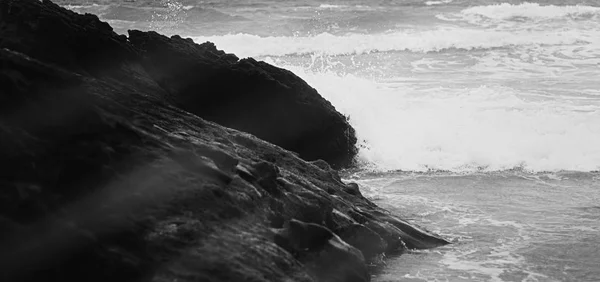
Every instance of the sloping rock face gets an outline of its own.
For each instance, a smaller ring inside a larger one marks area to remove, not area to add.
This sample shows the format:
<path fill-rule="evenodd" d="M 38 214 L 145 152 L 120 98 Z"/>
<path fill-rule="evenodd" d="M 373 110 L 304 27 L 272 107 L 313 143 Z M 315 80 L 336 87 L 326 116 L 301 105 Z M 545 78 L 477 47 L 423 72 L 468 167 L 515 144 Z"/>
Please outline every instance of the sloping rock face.
<path fill-rule="evenodd" d="M 174 105 L 160 82 L 142 66 L 134 63 L 108 64 L 102 71 L 75 59 L 74 65 L 59 63 L 60 58 L 35 57 L 42 46 L 13 50 L 16 39 L 2 37 L 0 52 L 0 251 L 0 281 L 369 281 L 368 265 L 379 261 L 383 254 L 409 248 L 430 248 L 446 244 L 445 240 L 413 226 L 381 209 L 360 195 L 357 185 L 343 183 L 336 171 L 323 161 L 306 162 L 293 153 L 248 134 L 207 121 Z M 36 10 L 55 21 L 63 22 L 61 15 L 77 16 L 46 2 L 21 0 L 0 2 L 0 32 L 12 32 L 7 20 Z M 35 33 L 22 28 L 23 38 L 35 39 Z M 126 48 L 120 51 L 135 57 L 137 53 Z M 98 23 L 83 26 L 68 22 L 78 28 L 90 28 Z M 101 53 L 89 53 L 100 58 Z"/>
<path fill-rule="evenodd" d="M 178 104 L 183 108 L 202 117 L 225 126 L 252 133 L 263 139 L 298 153 L 303 158 L 309 160 L 324 159 L 337 168 L 348 165 L 357 152 L 355 147 L 356 139 L 354 130 L 348 123 L 345 117 L 338 113 L 330 103 L 321 97 L 315 89 L 289 71 L 250 58 L 239 60 L 236 56 L 219 51 L 212 43 L 196 44 L 192 41 L 175 36 L 168 38 L 153 32 L 129 31 L 129 39 L 134 46 L 143 51 L 145 60 L 143 64 L 155 80 L 176 97 Z"/>
<path fill-rule="evenodd" d="M 34 58 L 57 65 L 80 74 L 106 79 L 113 78 L 115 83 L 128 83 L 144 89 L 148 94 L 171 100 L 180 107 L 201 117 L 228 127 L 251 133 L 260 138 L 299 154 L 301 158 L 308 160 L 323 159 L 336 168 L 349 166 L 357 152 L 355 132 L 344 117 L 312 87 L 291 72 L 251 59 L 240 60 L 235 56 L 216 49 L 212 43 L 196 44 L 191 40 L 175 36 L 168 38 L 153 32 L 130 31 L 129 37 L 115 34 L 110 26 L 93 15 L 80 15 L 62 8 L 48 1 L 20 1 L 9 0 L 0 2 L 0 46 L 29 55 Z"/>

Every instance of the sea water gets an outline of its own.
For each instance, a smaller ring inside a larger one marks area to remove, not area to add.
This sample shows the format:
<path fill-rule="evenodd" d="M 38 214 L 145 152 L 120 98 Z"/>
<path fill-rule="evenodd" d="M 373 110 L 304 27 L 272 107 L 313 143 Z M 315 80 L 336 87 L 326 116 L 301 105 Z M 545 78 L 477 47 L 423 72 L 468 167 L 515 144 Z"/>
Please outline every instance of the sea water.
<path fill-rule="evenodd" d="M 121 33 L 133 28 L 191 37 L 198 43 L 212 41 L 219 48 L 242 57 L 253 57 L 293 71 L 314 87 L 341 112 L 347 116 L 358 133 L 360 170 L 346 172 L 346 180 L 359 183 L 364 194 L 380 205 L 452 241 L 452 245 L 425 251 L 411 251 L 401 256 L 388 258 L 386 266 L 374 274 L 373 281 L 600 281 L 600 79 L 600 2 L 593 0 L 540 0 L 527 2 L 514 0 L 333 0 L 329 1 L 221 0 L 92 1 L 75 0 L 58 2 L 78 12 L 95 13 Z"/>

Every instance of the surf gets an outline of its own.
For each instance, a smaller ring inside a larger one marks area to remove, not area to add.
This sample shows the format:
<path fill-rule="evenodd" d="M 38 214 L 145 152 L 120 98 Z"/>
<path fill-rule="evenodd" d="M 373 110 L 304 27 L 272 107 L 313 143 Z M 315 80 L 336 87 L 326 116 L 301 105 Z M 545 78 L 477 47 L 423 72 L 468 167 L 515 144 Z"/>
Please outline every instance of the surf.
<path fill-rule="evenodd" d="M 499 171 L 517 168 L 533 172 L 573 170 L 578 171 L 594 171 L 600 169 L 600 150 L 596 149 L 600 141 L 600 97 L 594 99 L 595 103 L 585 107 L 565 104 L 562 100 L 547 99 L 543 100 L 531 99 L 532 93 L 524 93 L 520 90 L 501 86 L 482 86 L 463 89 L 439 86 L 421 88 L 410 83 L 385 83 L 349 75 L 342 75 L 332 72 L 313 72 L 287 66 L 316 88 L 342 112 L 348 115 L 361 141 L 360 160 L 365 167 L 377 171 L 401 170 L 406 171 L 425 171 L 440 170 L 458 172 Z"/>
<path fill-rule="evenodd" d="M 490 31 L 468 28 L 442 27 L 424 31 L 414 30 L 397 31 L 377 34 L 360 34 L 352 33 L 341 35 L 326 33 L 303 37 L 273 36 L 266 37 L 249 34 L 232 34 L 217 36 L 190 36 L 197 42 L 212 41 L 225 50 L 238 54 L 243 57 L 301 55 L 317 53 L 333 56 L 340 55 L 356 55 L 383 52 L 399 52 L 404 51 L 420 53 L 449 51 L 454 49 L 467 51 L 481 49 L 504 48 L 516 46 L 541 46 L 558 45 L 591 42 L 596 43 L 600 42 L 600 31 L 595 30 L 585 31 L 576 30 L 518 31 Z"/>
<path fill-rule="evenodd" d="M 575 19 L 580 19 L 589 20 L 591 16 L 596 16 L 600 15 L 600 7 L 581 5 L 567 5 L 563 6 L 549 5 L 545 5 L 537 3 L 524 2 L 520 4 L 513 4 L 505 3 L 482 6 L 475 6 L 464 9 L 460 13 L 465 16 L 472 15 L 484 17 L 491 19 L 496 19 L 503 20 L 519 18 L 538 19 L 558 19 L 562 18 Z"/>

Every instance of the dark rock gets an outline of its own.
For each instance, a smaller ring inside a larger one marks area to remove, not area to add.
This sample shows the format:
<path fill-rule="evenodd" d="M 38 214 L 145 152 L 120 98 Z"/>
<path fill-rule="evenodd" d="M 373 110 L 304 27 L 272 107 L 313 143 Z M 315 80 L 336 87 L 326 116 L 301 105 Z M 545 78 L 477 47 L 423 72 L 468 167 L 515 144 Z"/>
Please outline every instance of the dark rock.
<path fill-rule="evenodd" d="M 334 230 L 338 230 L 342 229 L 347 226 L 354 225 L 352 224 L 357 224 L 357 222 L 351 218 L 351 217 L 337 209 L 333 209 L 331 218 L 332 220 L 332 224 L 328 226 Z"/>
<path fill-rule="evenodd" d="M 362 197 L 362 195 L 360 191 L 359 185 L 355 183 L 349 183 L 345 185 L 344 193 L 345 192 L 349 194 Z"/>
<path fill-rule="evenodd" d="M 224 184 L 228 184 L 234 179 L 227 172 L 223 171 L 216 165 L 212 159 L 204 158 L 199 157 L 194 154 L 192 154 L 188 151 L 182 150 L 175 150 L 169 153 L 169 157 L 175 161 L 186 169 L 200 174 L 207 178 L 213 179 L 218 182 Z M 227 168 L 232 168 L 229 166 L 224 166 Z"/>
<path fill-rule="evenodd" d="M 129 37 L 117 35 L 108 24 L 90 14 L 80 15 L 60 7 L 49 1 L 18 0 L 8 0 L 0 2 L 0 48 L 6 48 L 23 53 L 40 60 L 57 65 L 80 74 L 88 74 L 97 77 L 111 77 L 114 83 L 130 83 L 152 95 L 172 100 L 183 108 L 201 117 L 235 129 L 251 133 L 265 140 L 297 153 L 306 160 L 323 159 L 336 167 L 350 166 L 357 151 L 355 132 L 342 115 L 314 89 L 293 73 L 250 58 L 239 60 L 236 56 L 216 49 L 215 45 L 209 42 L 198 45 L 190 39 L 184 39 L 178 36 L 166 37 L 153 32 L 129 31 Z"/>
<path fill-rule="evenodd" d="M 387 247 L 386 252 L 395 253 L 399 252 L 403 252 L 406 248 L 405 244 L 402 240 L 402 234 L 399 229 L 395 228 L 389 223 L 372 220 L 364 222 L 364 226 L 377 233 L 386 243 Z"/>
<path fill-rule="evenodd" d="M 327 116 L 322 108 L 333 109 L 302 81 L 288 72 L 251 60 L 241 60 L 217 50 L 212 44 L 194 45 L 187 39 L 161 37 L 152 33 L 140 33 L 147 50 L 133 45 L 114 33 L 94 16 L 74 14 L 47 1 L 25 0 L 0 0 L 0 175 L 0 281 L 369 281 L 366 264 L 373 262 L 382 249 L 392 253 L 405 242 L 407 247 L 424 248 L 437 246 L 447 242 L 380 209 L 359 194 L 350 192 L 337 175 L 324 161 L 307 163 L 291 152 L 247 134 L 206 121 L 174 105 L 173 98 L 182 93 L 195 94 L 191 89 L 216 89 L 212 81 L 185 86 L 187 82 L 159 69 L 163 46 L 171 52 L 176 66 L 191 61 L 190 68 L 209 66 L 200 75 L 209 75 L 221 84 L 227 75 L 235 82 L 250 88 L 248 95 L 282 89 L 299 97 L 278 105 L 280 111 L 295 115 L 313 114 Z M 298 137 L 303 145 L 310 134 L 325 146 L 310 147 L 307 152 L 316 152 L 340 140 L 337 136 L 321 137 L 318 129 L 309 128 Z M 253 121 L 251 111 L 235 113 L 228 110 L 221 113 Z M 330 111 L 334 128 L 351 130 L 346 123 L 335 125 L 340 115 Z"/>
<path fill-rule="evenodd" d="M 396 217 L 391 215 L 387 215 L 379 218 L 384 220 L 398 228 L 402 232 L 401 237 L 405 244 L 407 248 L 412 249 L 428 249 L 437 247 L 449 244 L 448 241 L 427 231 L 420 228 L 413 224 L 409 224 L 409 223 Z"/>
<path fill-rule="evenodd" d="M 324 161 L 319 159 L 319 160 L 309 162 L 312 164 L 318 167 L 330 175 L 332 179 L 341 183 L 342 181 L 340 176 L 337 170 L 332 169 L 332 168 L 328 163 Z"/>
<path fill-rule="evenodd" d="M 254 183 L 265 190 L 269 193 L 275 195 L 279 195 L 281 192 L 277 184 L 277 180 L 279 173 L 278 167 L 271 163 L 264 161 L 260 162 L 248 164 L 240 163 L 236 168 L 239 175 L 244 179 L 249 182 Z"/>
<path fill-rule="evenodd" d="M 208 157 L 222 170 L 226 172 L 234 172 L 236 167 L 239 162 L 239 160 L 227 153 L 220 149 L 208 146 L 195 146 L 194 149 L 197 154 Z"/>
<path fill-rule="evenodd" d="M 332 169 L 330 165 L 326 162 L 320 159 L 314 161 L 308 162 L 314 165 L 323 170 L 327 171 L 331 171 Z"/>
<path fill-rule="evenodd" d="M 273 212 L 272 212 L 268 215 L 269 225 L 270 227 L 275 228 L 281 228 L 284 226 L 285 220 L 285 219 L 281 213 Z"/>
<path fill-rule="evenodd" d="M 379 234 L 365 226 L 360 224 L 352 224 L 334 231 L 343 240 L 347 243 L 360 250 L 365 258 L 371 259 L 378 255 L 385 253 L 387 249 L 387 244 L 385 240 L 383 240 Z"/>
<path fill-rule="evenodd" d="M 293 193 L 285 193 L 286 200 L 287 204 L 284 211 L 290 218 L 296 218 L 306 222 L 320 224 L 325 224 L 330 216 L 333 209 L 332 204 L 326 199 L 310 191 L 303 189 L 301 191 L 297 191 Z"/>
<path fill-rule="evenodd" d="M 385 211 L 380 210 L 379 208 L 369 209 L 363 209 L 357 208 L 349 213 L 354 219 L 379 233 L 384 239 L 387 238 L 392 241 L 387 243 L 390 245 L 397 246 L 395 238 L 399 238 L 402 240 L 402 244 L 409 249 L 429 249 L 449 244 L 449 242 L 438 236 L 394 216 Z"/>
<path fill-rule="evenodd" d="M 276 241 L 283 248 L 297 255 L 301 261 L 305 261 L 310 273 L 320 281 L 349 281 L 356 282 L 371 281 L 361 252 L 345 242 L 339 237 L 325 227 L 317 224 L 307 223 L 292 219 L 285 229 L 276 234 Z"/>
<path fill-rule="evenodd" d="M 376 218 L 371 214 L 364 212 L 358 208 L 354 207 L 354 208 L 348 211 L 348 215 L 353 219 L 359 223 L 362 224 L 370 220 L 375 220 Z"/>
<path fill-rule="evenodd" d="M 24 53 L 34 58 L 72 70 L 79 73 L 85 73 L 96 74 L 113 69 L 128 60 L 136 59 L 137 51 L 127 42 L 127 38 L 114 33 L 112 27 L 91 14 L 81 15 L 65 9 L 49 1 L 13 0 L 0 1 L 0 46 L 9 49 Z"/>
<path fill-rule="evenodd" d="M 350 165 L 357 151 L 354 129 L 348 124 L 345 117 L 338 113 L 333 106 L 319 95 L 317 91 L 293 73 L 250 58 L 239 60 L 234 56 L 219 50 L 213 44 L 208 42 L 199 45 L 176 36 L 169 38 L 153 32 L 129 31 L 129 39 L 136 48 L 142 51 L 145 57 L 144 66 L 156 81 L 169 92 L 181 107 L 201 117 L 235 129 L 251 133 L 265 140 L 297 153 L 306 160 L 323 159 L 337 168 Z"/>
<path fill-rule="evenodd" d="M 326 228 L 321 225 L 316 224 L 312 223 L 307 223 L 293 219 L 289 221 L 288 229 L 288 233 L 289 239 L 292 244 L 296 249 L 303 250 L 313 250 L 321 247 L 325 245 L 329 240 L 335 236 L 335 234 Z"/>

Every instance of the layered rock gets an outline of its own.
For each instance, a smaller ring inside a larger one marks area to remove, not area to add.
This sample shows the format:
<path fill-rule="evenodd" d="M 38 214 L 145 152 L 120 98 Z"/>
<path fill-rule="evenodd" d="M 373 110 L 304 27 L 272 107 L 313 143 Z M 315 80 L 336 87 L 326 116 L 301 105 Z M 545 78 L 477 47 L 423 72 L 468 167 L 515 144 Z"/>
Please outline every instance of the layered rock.
<path fill-rule="evenodd" d="M 443 245 L 447 242 L 382 210 L 362 196 L 357 185 L 343 183 L 336 171 L 323 161 L 306 162 L 293 153 L 246 133 L 218 125 L 179 108 L 177 93 L 184 93 L 184 82 L 159 71 L 160 61 L 150 52 L 175 52 L 157 51 L 139 42 L 190 42 L 176 37 L 169 39 L 148 32 L 130 36 L 149 36 L 150 40 L 138 37 L 131 43 L 112 33 L 93 16 L 79 16 L 47 2 L 20 0 L 0 2 L 0 34 L 14 36 L 0 38 L 0 239 L 0 281 L 369 281 L 368 264 L 379 261 L 384 253 L 410 248 L 429 248 Z M 288 72 L 280 70 L 282 74 L 271 76 L 278 87 L 300 87 Z M 112 45 L 115 56 L 104 55 L 102 47 L 86 53 L 88 42 Z M 72 48 L 54 57 L 44 55 L 44 45 L 28 46 L 32 42 L 48 45 L 48 51 L 59 47 Z M 223 53 L 216 53 L 223 64 L 242 65 L 252 60 L 238 61 Z M 61 34 L 52 25 L 71 35 L 60 42 L 43 39 L 50 34 Z M 196 45 L 184 45 L 198 50 L 185 56 L 210 57 Z M 242 74 L 232 70 L 227 75 Z M 259 74 L 257 84 L 264 84 Z M 89 30 L 79 34 L 72 30 Z M 39 29 L 44 24 L 44 35 Z M 92 31 L 100 27 L 105 31 Z"/>
<path fill-rule="evenodd" d="M 148 93 L 175 102 L 178 106 L 199 116 L 225 126 L 243 131 L 297 153 L 305 160 L 323 159 L 336 168 L 350 165 L 357 152 L 355 132 L 344 117 L 312 87 L 291 72 L 253 59 L 240 60 L 235 56 L 216 49 L 212 43 L 196 44 L 191 40 L 175 36 L 168 38 L 153 32 L 130 31 L 129 37 L 115 34 L 107 23 L 101 22 L 94 14 L 78 15 L 45 0 L 40 4 L 35 1 L 9 1 L 1 2 L 0 46 L 24 53 L 42 61 L 55 64 L 80 74 L 106 79 L 112 77 L 115 83 L 127 82 Z"/>

